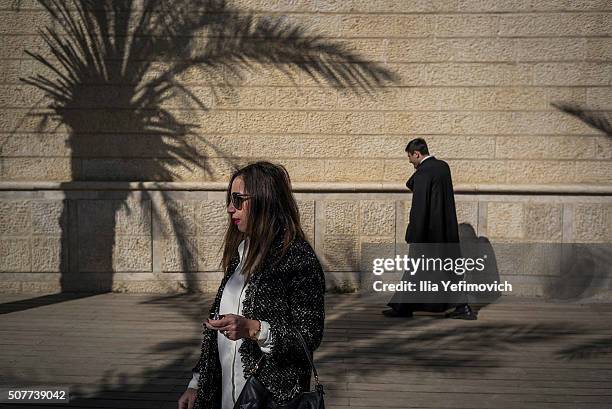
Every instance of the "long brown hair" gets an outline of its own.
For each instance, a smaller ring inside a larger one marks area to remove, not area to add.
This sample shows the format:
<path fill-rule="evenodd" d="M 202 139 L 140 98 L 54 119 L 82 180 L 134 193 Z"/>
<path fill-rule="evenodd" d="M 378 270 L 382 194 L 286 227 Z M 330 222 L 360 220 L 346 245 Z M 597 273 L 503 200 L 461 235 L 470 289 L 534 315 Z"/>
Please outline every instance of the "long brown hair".
<path fill-rule="evenodd" d="M 240 232 L 235 224 L 228 217 L 228 227 L 225 235 L 222 262 L 223 271 L 227 272 L 228 267 L 233 256 L 237 253 L 240 242 L 249 236 L 249 249 L 241 271 L 249 276 L 259 269 L 270 251 L 272 243 L 277 235 L 283 234 L 283 245 L 281 255 L 285 252 L 290 242 L 297 237 L 304 238 L 304 234 L 301 227 L 298 207 L 292 192 L 289 174 L 283 166 L 264 161 L 260 161 L 246 166 L 234 172 L 230 179 L 227 191 L 226 204 L 229 205 L 230 201 L 232 183 L 237 177 L 241 177 L 245 186 L 245 193 L 251 195 L 247 223 L 247 233 Z"/>

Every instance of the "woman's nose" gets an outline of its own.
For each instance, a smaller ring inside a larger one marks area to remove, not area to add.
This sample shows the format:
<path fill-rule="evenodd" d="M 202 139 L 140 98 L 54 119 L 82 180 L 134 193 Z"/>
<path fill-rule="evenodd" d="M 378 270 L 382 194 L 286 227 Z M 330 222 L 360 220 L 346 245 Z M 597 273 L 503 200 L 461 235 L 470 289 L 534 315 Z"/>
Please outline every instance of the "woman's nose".
<path fill-rule="evenodd" d="M 227 212 L 231 214 L 235 212 L 236 210 L 232 203 L 230 202 L 227 207 Z"/>

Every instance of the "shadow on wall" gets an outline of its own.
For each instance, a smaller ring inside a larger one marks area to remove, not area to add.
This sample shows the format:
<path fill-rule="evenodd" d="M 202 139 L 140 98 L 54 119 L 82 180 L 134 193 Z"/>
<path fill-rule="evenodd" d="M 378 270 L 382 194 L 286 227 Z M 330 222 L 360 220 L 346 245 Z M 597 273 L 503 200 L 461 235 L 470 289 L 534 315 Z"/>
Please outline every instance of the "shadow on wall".
<path fill-rule="evenodd" d="M 183 174 L 195 173 L 206 179 L 226 175 L 239 165 L 231 155 L 206 140 L 198 131 L 199 125 L 189 114 L 192 110 L 207 110 L 210 106 L 182 80 L 188 75 L 194 75 L 210 89 L 211 101 L 224 96 L 237 94 L 235 87 L 243 80 L 245 71 L 270 66 L 292 79 L 301 72 L 317 81 L 358 94 L 371 95 L 382 84 L 399 79 L 397 75 L 378 64 L 364 62 L 364 58 L 338 43 L 331 42 L 281 17 L 257 15 L 233 8 L 218 0 L 151 0 L 143 2 L 128 0 L 80 1 L 39 0 L 55 25 L 39 31 L 50 53 L 48 57 L 27 51 L 51 76 L 36 75 L 21 80 L 44 91 L 46 108 L 32 109 L 30 114 L 40 118 L 38 131 L 68 133 L 67 143 L 71 153 L 71 174 L 74 181 L 114 181 L 113 192 L 99 201 L 96 192 L 91 192 L 91 200 L 79 200 L 69 189 L 70 183 L 64 184 L 66 194 L 61 217 L 61 292 L 85 291 L 106 292 L 113 290 L 113 271 L 121 268 L 113 257 L 118 247 L 116 218 L 121 211 L 129 216 L 135 208 L 127 203 L 132 196 L 130 182 L 180 180 Z M 189 293 L 198 290 L 190 272 L 197 269 L 197 254 L 180 235 L 187 227 L 184 219 L 166 194 L 162 193 L 153 207 L 151 194 L 144 190 L 136 199 L 136 211 L 150 213 L 156 222 L 163 223 L 161 212 L 169 213 L 168 234 L 177 236 L 181 261 Z M 75 243 L 79 254 L 69 254 L 70 242 Z M 213 167 L 211 156 L 225 161 Z M 170 100 L 180 109 L 170 109 Z"/>
<path fill-rule="evenodd" d="M 491 284 L 496 282 L 500 282 L 500 278 L 496 255 L 493 246 L 487 237 L 477 235 L 473 226 L 468 223 L 459 223 L 459 236 L 461 245 L 462 257 L 474 259 L 481 258 L 485 259 L 483 271 L 472 271 L 468 274 L 466 273 L 465 279 L 468 283 Z M 496 301 L 501 297 L 500 291 L 488 291 L 483 293 L 467 292 L 467 300 L 468 304 L 475 305 L 478 310 L 483 308 L 487 305 Z"/>

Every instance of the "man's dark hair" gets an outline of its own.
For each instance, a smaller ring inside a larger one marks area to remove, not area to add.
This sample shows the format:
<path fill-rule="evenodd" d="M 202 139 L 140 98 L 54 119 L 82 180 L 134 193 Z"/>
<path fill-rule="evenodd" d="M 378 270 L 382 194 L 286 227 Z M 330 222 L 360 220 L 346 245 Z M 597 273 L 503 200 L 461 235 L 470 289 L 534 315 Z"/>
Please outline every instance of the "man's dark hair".
<path fill-rule="evenodd" d="M 428 147 L 426 141 L 422 138 L 417 138 L 412 140 L 406 145 L 405 151 L 411 153 L 409 154 L 414 154 L 415 151 L 417 151 L 424 155 L 429 155 Z"/>

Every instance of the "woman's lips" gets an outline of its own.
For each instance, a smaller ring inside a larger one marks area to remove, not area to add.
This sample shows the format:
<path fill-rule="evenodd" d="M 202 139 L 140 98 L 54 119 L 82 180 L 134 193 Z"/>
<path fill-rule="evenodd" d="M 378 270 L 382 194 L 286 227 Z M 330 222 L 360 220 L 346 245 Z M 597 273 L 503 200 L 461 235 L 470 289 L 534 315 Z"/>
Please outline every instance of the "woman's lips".
<path fill-rule="evenodd" d="M 240 219 L 232 219 L 232 220 L 234 224 L 238 224 L 240 221 Z"/>

